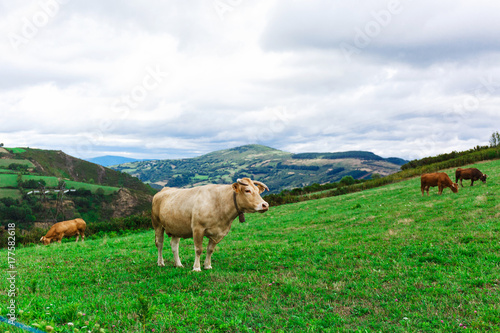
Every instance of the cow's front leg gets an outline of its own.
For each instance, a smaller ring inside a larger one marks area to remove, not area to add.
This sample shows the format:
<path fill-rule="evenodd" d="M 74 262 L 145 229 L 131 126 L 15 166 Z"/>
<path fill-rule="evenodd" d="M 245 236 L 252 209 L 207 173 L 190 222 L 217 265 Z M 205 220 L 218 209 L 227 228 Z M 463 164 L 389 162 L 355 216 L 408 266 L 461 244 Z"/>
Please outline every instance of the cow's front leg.
<path fill-rule="evenodd" d="M 177 267 L 183 267 L 183 266 L 180 260 L 179 253 L 179 244 L 180 238 L 178 237 L 172 237 L 171 240 L 171 246 L 174 258 L 174 266 Z"/>
<path fill-rule="evenodd" d="M 207 269 L 212 269 L 211 262 L 211 257 L 217 244 L 216 242 L 211 239 L 210 238 L 207 248 L 207 255 L 204 264 L 204 268 Z"/>
<path fill-rule="evenodd" d="M 164 229 L 160 226 L 155 226 L 155 244 L 157 248 L 158 252 L 158 256 L 157 263 L 158 266 L 165 266 L 164 261 L 162 254 L 163 245 L 164 239 Z"/>
<path fill-rule="evenodd" d="M 474 179 L 471 179 L 471 185 L 469 186 L 473 186 L 474 182 Z"/>
<path fill-rule="evenodd" d="M 201 271 L 200 264 L 200 259 L 203 249 L 203 243 L 204 231 L 202 230 L 194 230 L 193 233 L 193 237 L 195 249 L 195 260 L 193 268 L 193 271 Z"/>

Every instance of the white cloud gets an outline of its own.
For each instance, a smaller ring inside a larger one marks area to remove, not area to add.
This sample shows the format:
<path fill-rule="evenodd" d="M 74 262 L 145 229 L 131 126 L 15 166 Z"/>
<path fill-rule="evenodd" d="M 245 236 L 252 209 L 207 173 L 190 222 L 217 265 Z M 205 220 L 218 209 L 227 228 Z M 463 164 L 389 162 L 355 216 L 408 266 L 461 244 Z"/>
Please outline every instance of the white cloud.
<path fill-rule="evenodd" d="M 338 3 L 324 0 L 230 1 L 226 0 L 177 2 L 131 1 L 82 2 L 54 0 L 8 2 L 0 0 L 0 29 L 5 32 L 0 44 L 0 140 L 8 146 L 31 146 L 63 150 L 83 158 L 116 152 L 144 158 L 163 158 L 187 156 L 247 143 L 259 143 L 294 152 L 321 151 L 368 150 L 384 156 L 415 158 L 487 144 L 491 132 L 499 130 L 500 70 L 498 63 L 500 24 L 495 16 L 500 6 L 490 1 L 445 1 L 441 2 L 398 0 L 359 1 Z M 341 45 L 352 45 L 354 52 L 347 56 Z M 12 44 L 12 36 L 19 36 L 18 44 Z"/>

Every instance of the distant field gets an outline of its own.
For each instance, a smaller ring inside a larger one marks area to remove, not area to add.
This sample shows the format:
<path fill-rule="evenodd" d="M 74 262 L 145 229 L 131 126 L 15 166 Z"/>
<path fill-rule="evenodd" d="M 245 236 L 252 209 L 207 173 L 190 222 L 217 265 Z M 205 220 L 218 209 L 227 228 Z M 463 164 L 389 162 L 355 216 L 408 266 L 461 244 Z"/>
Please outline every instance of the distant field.
<path fill-rule="evenodd" d="M 22 148 L 4 148 L 7 150 L 12 153 L 16 154 L 17 153 L 22 153 L 26 152 L 26 150 Z"/>
<path fill-rule="evenodd" d="M 119 190 L 119 187 L 104 186 L 84 183 L 72 181 L 66 181 L 66 188 L 85 189 L 92 191 L 94 194 L 99 188 L 103 189 L 105 195 L 111 194 Z M 23 181 L 34 179 L 37 180 L 44 180 L 47 187 L 58 187 L 58 178 L 54 177 L 41 176 L 31 175 L 23 175 L 22 177 Z M 5 187 L 17 187 L 17 174 L 0 174 L 0 188 Z M 2 195 L 0 192 L 0 198 Z"/>
<path fill-rule="evenodd" d="M 431 187 L 430 196 L 421 196 L 419 177 L 385 186 L 347 195 L 273 207 L 266 214 L 247 214 L 247 223 L 234 222 L 231 231 L 217 247 L 212 260 L 213 269 L 196 273 L 191 271 L 194 259 L 193 240 L 189 239 L 180 241 L 180 256 L 185 268 L 174 268 L 168 238 L 164 245 L 165 267 L 158 267 L 154 232 L 150 230 L 130 236 L 88 240 L 84 244 L 71 242 L 46 246 L 17 247 L 16 304 L 21 322 L 41 327 L 52 326 L 55 332 L 98 332 L 102 328 L 106 332 L 372 332 L 500 332 L 500 176 L 500 160 L 474 165 L 489 175 L 487 185 L 479 182 L 470 188 L 469 183 L 456 194 L 447 189 L 440 195 Z M 0 284 L 0 315 L 5 316 L 7 312 L 9 280 L 2 278 Z M 0 271 L 8 271 L 7 250 L 1 249 Z M 0 322 L 0 330 L 13 330 Z"/>
<path fill-rule="evenodd" d="M 0 167 L 0 174 L 16 174 L 19 172 L 15 170 L 6 169 Z"/>
<path fill-rule="evenodd" d="M 23 181 L 32 180 L 30 179 L 39 180 L 44 180 L 45 182 L 47 187 L 57 187 L 59 181 L 57 177 L 40 176 L 36 175 L 23 175 L 22 178 Z"/>
<path fill-rule="evenodd" d="M 1 174 L 0 177 L 0 188 L 7 187 L 17 187 L 17 174 Z"/>
<path fill-rule="evenodd" d="M 25 165 L 31 168 L 34 167 L 33 163 L 28 160 L 9 159 L 0 159 L 0 168 L 6 168 L 11 164 L 15 164 L 13 163 Z"/>
<path fill-rule="evenodd" d="M 15 189 L 8 189 L 0 188 L 0 198 L 4 198 L 7 197 L 11 198 L 18 199 L 21 197 L 19 190 Z"/>
<path fill-rule="evenodd" d="M 72 181 L 66 181 L 66 187 L 69 188 L 84 189 L 92 191 L 92 193 L 95 193 L 99 188 L 103 190 L 105 195 L 111 194 L 118 191 L 120 188 L 116 187 L 106 186 L 97 185 L 84 183 Z"/>

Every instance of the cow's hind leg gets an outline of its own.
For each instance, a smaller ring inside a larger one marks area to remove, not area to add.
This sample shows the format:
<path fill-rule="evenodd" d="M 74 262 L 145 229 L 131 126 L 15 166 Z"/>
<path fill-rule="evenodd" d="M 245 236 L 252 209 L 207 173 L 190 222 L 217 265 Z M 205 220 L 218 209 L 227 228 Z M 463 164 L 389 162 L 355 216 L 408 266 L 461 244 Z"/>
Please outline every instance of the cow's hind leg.
<path fill-rule="evenodd" d="M 180 238 L 178 237 L 174 237 L 172 236 L 170 244 L 171 244 L 171 248 L 173 253 L 174 259 L 174 266 L 177 267 L 183 267 L 183 266 L 180 260 L 179 253 L 179 244 Z"/>
<path fill-rule="evenodd" d="M 162 253 L 164 238 L 164 230 L 162 226 L 155 226 L 155 244 L 158 250 L 158 258 L 157 262 L 158 266 L 165 266 L 163 258 Z"/>
<path fill-rule="evenodd" d="M 204 268 L 207 269 L 212 269 L 211 262 L 211 257 L 217 244 L 216 242 L 211 239 L 210 238 L 207 248 L 207 255 L 204 264 Z"/>

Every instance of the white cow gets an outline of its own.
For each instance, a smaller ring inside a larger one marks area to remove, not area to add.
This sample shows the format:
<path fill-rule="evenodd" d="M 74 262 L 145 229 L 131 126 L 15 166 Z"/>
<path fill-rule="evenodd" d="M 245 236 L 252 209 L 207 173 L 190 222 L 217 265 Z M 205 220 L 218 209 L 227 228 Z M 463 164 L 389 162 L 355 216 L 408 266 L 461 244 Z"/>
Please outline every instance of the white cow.
<path fill-rule="evenodd" d="M 179 258 L 178 245 L 181 238 L 193 238 L 195 247 L 195 259 L 193 270 L 200 271 L 200 257 L 203 250 L 202 244 L 205 235 L 209 240 L 204 268 L 211 269 L 211 257 L 215 247 L 229 232 L 234 219 L 239 216 L 241 222 L 245 221 L 243 213 L 266 212 L 269 208 L 269 204 L 261 198 L 260 194 L 269 188 L 264 184 L 244 177 L 231 185 L 207 185 L 187 189 L 165 188 L 154 196 L 152 207 L 152 223 L 155 230 L 155 241 L 158 251 L 158 266 L 165 266 L 162 254 L 164 235 L 164 231 L 171 239 L 171 246 L 174 258 L 174 267 L 183 267 Z"/>

